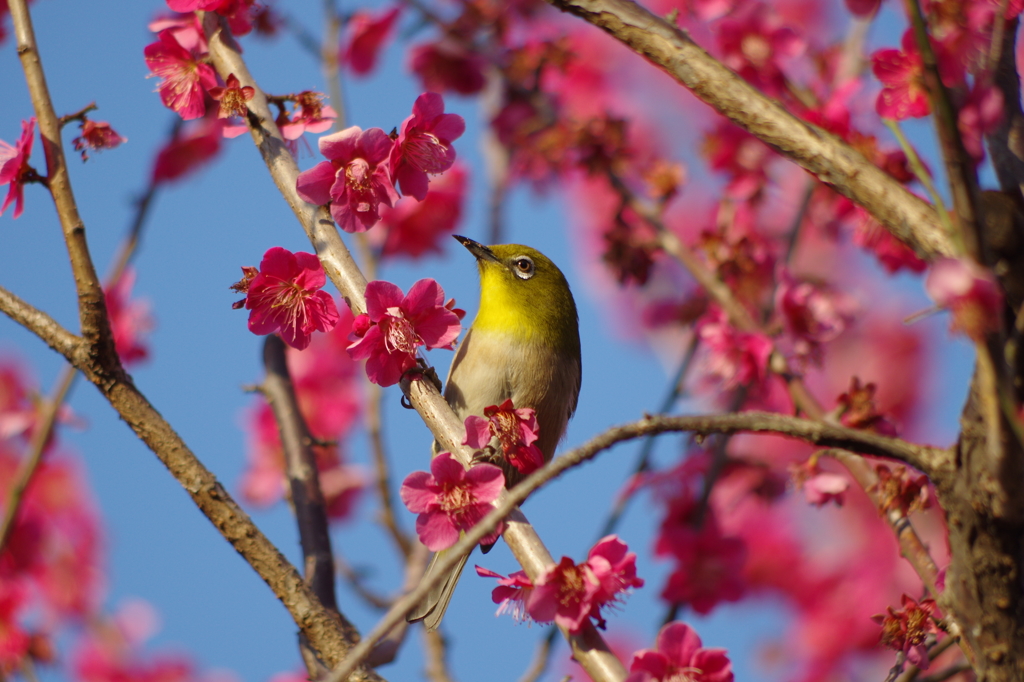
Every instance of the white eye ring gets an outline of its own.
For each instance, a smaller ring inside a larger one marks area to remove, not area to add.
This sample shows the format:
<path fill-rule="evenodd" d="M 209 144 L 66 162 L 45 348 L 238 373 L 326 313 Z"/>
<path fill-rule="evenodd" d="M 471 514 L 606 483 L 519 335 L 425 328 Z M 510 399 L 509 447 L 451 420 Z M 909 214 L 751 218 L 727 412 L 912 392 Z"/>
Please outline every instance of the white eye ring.
<path fill-rule="evenodd" d="M 521 255 L 513 258 L 511 263 L 514 274 L 520 279 L 525 280 L 532 278 L 535 273 L 535 268 L 533 260 L 529 256 Z"/>

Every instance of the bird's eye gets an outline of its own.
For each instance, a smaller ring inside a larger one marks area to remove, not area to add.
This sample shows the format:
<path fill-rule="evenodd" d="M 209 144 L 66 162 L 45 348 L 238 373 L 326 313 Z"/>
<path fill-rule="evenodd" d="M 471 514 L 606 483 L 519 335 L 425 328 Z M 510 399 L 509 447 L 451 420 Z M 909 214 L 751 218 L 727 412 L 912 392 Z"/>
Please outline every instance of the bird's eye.
<path fill-rule="evenodd" d="M 534 274 L 535 269 L 532 259 L 527 256 L 518 256 L 513 261 L 513 271 L 518 278 L 525 280 L 530 279 Z"/>

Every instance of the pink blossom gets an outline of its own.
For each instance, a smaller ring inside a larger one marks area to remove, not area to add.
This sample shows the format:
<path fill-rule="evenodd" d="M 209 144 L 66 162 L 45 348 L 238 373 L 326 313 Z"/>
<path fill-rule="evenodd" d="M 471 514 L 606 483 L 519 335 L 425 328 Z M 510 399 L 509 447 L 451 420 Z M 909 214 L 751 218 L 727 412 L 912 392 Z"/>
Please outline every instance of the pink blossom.
<path fill-rule="evenodd" d="M 157 41 L 146 46 L 144 50 L 145 60 L 153 76 L 161 77 L 162 81 L 158 87 L 164 105 L 180 114 L 184 121 L 202 117 L 206 112 L 205 93 L 217 85 L 216 76 L 211 66 L 199 60 L 198 55 L 180 45 L 171 30 L 163 30 L 158 35 Z"/>
<path fill-rule="evenodd" d="M 182 13 L 187 13 L 199 11 L 210 11 L 215 12 L 227 18 L 230 31 L 234 36 L 241 36 L 247 34 L 252 28 L 250 13 L 256 0 L 167 0 L 168 7 L 174 11 Z"/>
<path fill-rule="evenodd" d="M 475 566 L 477 574 L 482 577 L 498 578 L 498 586 L 492 590 L 492 601 L 499 605 L 496 615 L 510 612 L 514 619 L 521 621 L 528 618 L 526 603 L 532 593 L 533 584 L 522 570 L 511 573 L 508 577 L 503 577 L 499 574 L 479 566 Z"/>
<path fill-rule="evenodd" d="M 781 314 L 787 333 L 794 339 L 796 354 L 820 360 L 820 346 L 838 337 L 853 321 L 853 302 L 841 293 L 830 289 L 827 285 L 797 280 L 785 268 L 779 273 L 779 282 L 775 297 L 776 310 Z"/>
<path fill-rule="evenodd" d="M 897 238 L 870 215 L 860 207 L 855 207 L 855 214 L 858 218 L 853 235 L 853 241 L 856 245 L 873 252 L 883 267 L 890 273 L 894 273 L 904 269 L 917 273 L 923 272 L 928 266 L 911 248 Z"/>
<path fill-rule="evenodd" d="M 348 25 L 349 40 L 339 51 L 339 63 L 348 64 L 354 74 L 364 76 L 370 73 L 376 65 L 379 52 L 390 36 L 393 26 L 401 11 L 401 5 L 396 5 L 390 9 L 374 14 L 364 10 L 358 10 L 350 17 Z"/>
<path fill-rule="evenodd" d="M 295 96 L 295 107 L 290 116 L 283 112 L 278 118 L 277 123 L 284 138 L 288 141 L 296 140 L 305 133 L 320 133 L 329 129 L 338 115 L 333 108 L 324 104 L 324 97 L 322 93 L 306 90 Z"/>
<path fill-rule="evenodd" d="M 927 670 L 930 664 L 927 643 L 927 636 L 940 633 L 933 619 L 938 617 L 936 602 L 931 599 L 925 599 L 919 602 L 905 594 L 901 598 L 901 608 L 897 610 L 887 606 L 887 614 L 874 615 L 873 620 L 881 625 L 881 643 L 906 655 L 908 662 L 923 670 Z"/>
<path fill-rule="evenodd" d="M 933 262 L 925 281 L 925 289 L 938 306 L 950 310 L 953 316 L 951 330 L 955 332 L 962 332 L 975 341 L 982 341 L 987 333 L 1000 329 L 1003 298 L 1001 290 L 992 273 L 969 259 L 942 258 Z"/>
<path fill-rule="evenodd" d="M 444 103 L 441 95 L 431 92 L 421 94 L 414 103 L 412 115 L 403 122 L 398 138 L 391 151 L 389 161 L 391 174 L 404 195 L 412 196 L 421 202 L 426 197 L 428 189 L 428 174 L 434 175 L 442 173 L 450 168 L 455 160 L 456 153 L 451 143 L 464 133 L 465 123 L 461 116 L 444 112 Z"/>
<path fill-rule="evenodd" d="M 585 622 L 592 616 L 597 619 L 599 627 L 605 626 L 600 614 L 601 607 L 621 601 L 619 595 L 634 587 L 640 587 L 644 584 L 643 580 L 636 577 L 635 556 L 616 536 L 612 535 L 601 539 L 589 552 L 587 561 L 577 565 L 569 557 L 563 557 L 558 564 L 547 568 L 537 581 L 526 602 L 529 616 L 537 622 L 553 622 L 574 632 L 579 632 Z"/>
<path fill-rule="evenodd" d="M 959 111 L 958 126 L 965 149 L 978 164 L 984 157 L 983 137 L 997 127 L 1002 119 L 1004 100 L 1002 92 L 998 87 L 975 84 Z"/>
<path fill-rule="evenodd" d="M 462 95 L 473 95 L 482 90 L 486 82 L 484 71 L 486 64 L 483 58 L 448 40 L 444 40 L 437 42 L 418 45 L 411 48 L 409 52 L 409 65 L 411 70 L 419 76 L 425 90 L 440 93 L 452 91 Z"/>
<path fill-rule="evenodd" d="M 14 147 L 0 139 L 0 185 L 8 184 L 9 188 L 5 199 L 0 208 L 0 216 L 14 201 L 15 205 L 13 218 L 17 218 L 22 214 L 24 206 L 24 184 L 35 175 L 35 171 L 28 164 L 33 144 L 36 119 L 33 117 L 28 120 L 22 122 L 22 133 Z"/>
<path fill-rule="evenodd" d="M 720 378 L 727 389 L 742 385 L 761 384 L 766 377 L 768 361 L 773 349 L 772 341 L 766 336 L 758 332 L 743 332 L 736 329 L 729 323 L 726 315 L 721 309 L 714 307 L 698 322 L 697 331 L 707 350 L 707 365 L 710 372 Z"/>
<path fill-rule="evenodd" d="M 220 104 L 217 114 L 218 118 L 227 118 L 233 116 L 245 117 L 248 112 L 247 102 L 255 96 L 255 88 L 251 86 L 241 86 L 239 80 L 233 72 L 228 76 L 225 87 L 214 87 L 209 90 L 210 96 Z"/>
<path fill-rule="evenodd" d="M 878 50 L 871 55 L 873 73 L 884 86 L 876 102 L 877 113 L 884 118 L 899 120 L 927 116 L 930 112 L 930 105 L 927 88 L 925 83 L 923 62 L 917 48 L 912 29 L 908 29 L 902 40 L 903 50 L 889 49 Z"/>
<path fill-rule="evenodd" d="M 81 135 L 72 140 L 73 148 L 81 153 L 83 161 L 88 160 L 88 150 L 99 151 L 106 149 L 112 149 L 128 141 L 111 128 L 108 122 L 87 120 L 81 123 Z"/>
<path fill-rule="evenodd" d="M 400 490 L 401 498 L 409 510 L 417 514 L 416 531 L 421 542 L 432 551 L 440 551 L 453 545 L 458 539 L 461 531 L 468 530 L 478 523 L 492 508 L 491 504 L 504 490 L 504 476 L 499 468 L 488 464 L 477 464 L 468 470 L 448 452 L 443 452 L 431 459 L 431 472 L 417 471 L 407 476 Z M 480 541 L 488 545 L 496 541 L 502 530 L 500 526 Z"/>
<path fill-rule="evenodd" d="M 627 682 L 673 682 L 680 679 L 689 682 L 732 682 L 734 678 L 730 662 L 723 648 L 703 648 L 701 639 L 689 625 L 677 621 L 665 625 L 658 634 L 656 648 L 638 651 L 634 654 Z"/>
<path fill-rule="evenodd" d="M 129 266 L 113 284 L 105 288 L 105 301 L 117 352 L 125 367 L 148 358 L 149 350 L 143 337 L 153 330 L 154 324 L 147 301 L 137 299 L 131 300 L 131 294 L 136 276 L 135 270 Z"/>
<path fill-rule="evenodd" d="M 331 213 L 340 228 L 348 232 L 363 232 L 379 221 L 378 206 L 382 203 L 391 207 L 398 198 L 386 163 L 393 144 L 389 136 L 378 127 L 364 131 L 356 125 L 344 130 L 319 138 L 319 149 L 328 160 L 298 175 L 296 189 L 303 200 L 316 205 L 330 204 Z"/>
<path fill-rule="evenodd" d="M 488 446 L 492 438 L 497 439 L 504 458 L 522 474 L 527 475 L 544 465 L 543 455 L 535 442 L 538 438 L 539 429 L 535 410 L 529 408 L 515 409 L 511 399 L 507 399 L 499 406 L 489 406 L 484 408 L 484 417 L 473 415 L 468 416 L 465 421 L 467 435 L 463 443 L 475 449 L 482 449 Z"/>
<path fill-rule="evenodd" d="M 804 463 L 790 465 L 789 470 L 795 485 L 803 490 L 808 503 L 818 507 L 834 501 L 838 507 L 843 505 L 845 493 L 849 489 L 850 483 L 847 477 L 838 474 L 822 471 L 818 464 L 817 458 L 813 456 Z"/>
<path fill-rule="evenodd" d="M 383 257 L 406 256 L 415 259 L 429 253 L 442 253 L 441 238 L 453 232 L 461 219 L 466 187 L 466 170 L 457 162 L 453 167 L 431 183 L 430 191 L 423 201 L 414 201 L 411 197 L 399 201 L 393 208 L 381 207 L 381 222 L 386 229 L 382 251 Z"/>
<path fill-rule="evenodd" d="M 806 47 L 804 42 L 767 3 L 751 2 L 741 6 L 721 21 L 717 35 L 724 63 L 771 96 L 778 96 L 783 92 L 785 79 L 782 70 L 784 60 L 800 55 Z"/>
<path fill-rule="evenodd" d="M 179 180 L 193 173 L 212 160 L 220 152 L 223 126 L 222 120 L 215 118 L 205 118 L 185 125 L 157 154 L 151 173 L 151 178 L 154 184 Z"/>
<path fill-rule="evenodd" d="M 874 15 L 878 10 L 881 4 L 881 0 L 845 0 L 845 4 L 852 14 L 858 17 L 869 17 Z"/>
<path fill-rule="evenodd" d="M 461 331 L 460 316 L 453 311 L 454 299 L 445 303 L 443 290 L 434 279 L 421 279 L 414 284 L 405 297 L 399 287 L 387 281 L 375 281 L 368 283 L 366 291 L 367 312 L 356 317 L 349 353 L 354 359 L 366 359 L 366 372 L 371 382 L 384 386 L 396 385 L 404 373 L 416 366 L 416 351 L 421 346 L 429 349 L 450 347 Z"/>
<path fill-rule="evenodd" d="M 334 328 L 340 317 L 330 294 L 321 290 L 326 282 L 326 276 L 318 258 L 313 254 L 301 252 L 293 253 L 280 247 L 273 247 L 264 254 L 257 276 L 249 284 L 245 305 L 250 311 L 248 326 L 253 333 L 260 335 L 278 332 L 288 345 L 300 350 L 306 348 L 314 331 L 326 332 Z"/>

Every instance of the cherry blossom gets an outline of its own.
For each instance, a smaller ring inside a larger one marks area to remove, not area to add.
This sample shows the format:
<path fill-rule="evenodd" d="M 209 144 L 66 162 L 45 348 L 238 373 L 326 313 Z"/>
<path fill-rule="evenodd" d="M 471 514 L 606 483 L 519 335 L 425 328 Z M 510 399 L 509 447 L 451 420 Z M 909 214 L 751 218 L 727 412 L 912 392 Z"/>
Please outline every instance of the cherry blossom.
<path fill-rule="evenodd" d="M 480 56 L 470 52 L 448 40 L 444 40 L 434 43 L 422 44 L 409 49 L 409 65 L 412 71 L 419 76 L 425 90 L 442 93 L 452 91 L 464 95 L 472 95 L 482 90 L 486 82 L 484 74 L 485 62 Z"/>
<path fill-rule="evenodd" d="M 515 409 L 511 399 L 507 399 L 499 406 L 489 406 L 484 408 L 484 416 L 470 415 L 465 421 L 467 435 L 463 443 L 475 449 L 482 449 L 488 446 L 493 437 L 497 440 L 504 458 L 523 475 L 527 475 L 544 465 L 543 455 L 535 443 L 538 438 L 538 427 L 535 410 L 528 408 Z"/>
<path fill-rule="evenodd" d="M 31 154 L 33 144 L 36 119 L 33 117 L 28 120 L 22 122 L 22 132 L 14 147 L 0 139 L 0 185 L 8 184 L 8 192 L 0 209 L 0 216 L 12 203 L 16 203 L 12 218 L 17 218 L 22 214 L 24 207 L 24 184 L 35 175 L 35 171 L 28 164 L 28 160 Z"/>
<path fill-rule="evenodd" d="M 273 247 L 264 254 L 257 276 L 248 284 L 245 306 L 250 312 L 248 326 L 253 333 L 260 335 L 278 332 L 288 345 L 301 350 L 308 347 L 313 331 L 327 332 L 334 328 L 340 318 L 332 297 L 321 289 L 326 282 L 326 276 L 318 258 L 313 254 L 301 252 L 293 253 L 280 247 Z"/>
<path fill-rule="evenodd" d="M 100 151 L 104 149 L 112 149 L 127 141 L 127 139 L 118 134 L 107 122 L 87 120 L 81 123 L 81 134 L 72 140 L 73 149 L 80 152 L 83 161 L 88 160 L 88 151 Z"/>
<path fill-rule="evenodd" d="M 238 78 L 233 73 L 228 76 L 225 87 L 214 87 L 209 90 L 210 96 L 220 104 L 217 114 L 218 118 L 226 118 L 234 116 L 246 117 L 248 110 L 247 103 L 255 96 L 255 89 L 251 86 L 241 86 Z"/>
<path fill-rule="evenodd" d="M 943 258 L 933 262 L 925 281 L 925 289 L 938 306 L 950 310 L 952 314 L 951 331 L 963 333 L 973 340 L 979 342 L 984 340 L 986 334 L 1000 329 L 1003 295 L 993 275 L 973 261 L 965 259 Z"/>
<path fill-rule="evenodd" d="M 732 327 L 723 311 L 716 307 L 710 310 L 699 322 L 697 328 L 698 333 L 707 350 L 707 365 L 710 372 L 720 378 L 727 389 L 740 385 L 759 384 L 767 377 L 768 360 L 773 348 L 771 340 L 761 333 L 740 331 Z"/>
<path fill-rule="evenodd" d="M 439 551 L 450 547 L 458 540 L 460 532 L 469 530 L 485 516 L 504 488 L 505 480 L 500 468 L 487 464 L 477 464 L 468 470 L 448 452 L 443 452 L 432 458 L 430 472 L 418 471 L 407 476 L 401 487 L 400 495 L 407 508 L 417 514 L 416 531 L 421 542 L 432 551 Z M 500 526 L 481 540 L 481 544 L 492 544 L 499 536 L 503 526 Z"/>
<path fill-rule="evenodd" d="M 922 59 L 916 45 L 913 31 L 909 28 L 904 34 L 902 40 L 902 51 L 890 48 L 877 51 L 871 55 L 873 73 L 883 86 L 876 102 L 876 111 L 881 117 L 897 120 L 927 116 L 931 110 L 927 88 L 924 79 L 924 68 Z"/>
<path fill-rule="evenodd" d="M 316 205 L 330 204 L 331 215 L 340 228 L 348 232 L 364 232 L 379 221 L 378 207 L 381 203 L 391 207 L 398 198 L 386 161 L 393 145 L 391 138 L 378 127 L 364 131 L 356 125 L 344 130 L 319 138 L 319 151 L 330 160 L 318 164 L 313 168 L 299 174 L 296 189 L 303 200 Z"/>
<path fill-rule="evenodd" d="M 453 167 L 431 183 L 430 190 L 422 201 L 416 201 L 411 198 L 401 199 L 393 208 L 381 207 L 381 222 L 385 230 L 370 232 L 384 240 L 381 249 L 382 257 L 405 256 L 416 259 L 428 254 L 442 252 L 442 238 L 454 232 L 461 219 L 466 190 L 467 176 L 466 169 L 457 163 Z"/>
<path fill-rule="evenodd" d="M 130 298 L 136 277 L 134 268 L 128 267 L 113 284 L 105 288 L 105 301 L 117 352 L 125 367 L 149 358 L 149 349 L 143 337 L 154 329 L 154 323 L 150 313 L 150 307 L 147 301 Z"/>
<path fill-rule="evenodd" d="M 887 416 L 878 412 L 874 399 L 877 386 L 872 382 L 862 385 L 856 376 L 851 378 L 849 389 L 837 398 L 837 410 L 840 421 L 845 426 L 870 430 L 888 436 L 896 437 L 898 433 L 896 426 Z"/>
<path fill-rule="evenodd" d="M 445 303 L 443 290 L 434 279 L 423 279 L 416 282 L 405 296 L 399 287 L 389 282 L 375 281 L 368 283 L 366 291 L 367 313 L 359 315 L 355 320 L 349 354 L 356 359 L 366 359 L 366 372 L 371 382 L 384 386 L 396 385 L 405 372 L 415 367 L 417 349 L 422 346 L 427 349 L 450 348 L 461 330 L 460 316 L 454 308 L 454 299 Z"/>
<path fill-rule="evenodd" d="M 401 11 L 401 4 L 373 15 L 365 10 L 356 10 L 348 21 L 348 44 L 343 44 L 339 52 L 339 63 L 348 64 L 353 73 L 359 76 L 366 76 L 375 68 L 380 50 L 390 37 L 393 26 Z"/>
<path fill-rule="evenodd" d="M 157 154 L 151 172 L 152 182 L 157 183 L 171 182 L 185 178 L 198 170 L 217 156 L 221 149 L 223 122 L 216 118 L 206 118 L 186 124 Z"/>
<path fill-rule="evenodd" d="M 428 174 L 434 175 L 442 173 L 454 164 L 456 153 L 451 143 L 464 133 L 465 123 L 461 116 L 444 112 L 444 103 L 442 97 L 435 93 L 429 92 L 421 94 L 414 103 L 412 115 L 403 122 L 399 135 L 391 151 L 389 160 L 391 176 L 404 195 L 412 196 L 421 202 L 425 199 L 428 189 Z"/>
<path fill-rule="evenodd" d="M 321 93 L 313 91 L 303 91 L 295 96 L 295 107 L 290 115 L 283 112 L 278 118 L 277 123 L 284 138 L 288 141 L 296 140 L 305 133 L 320 133 L 329 129 L 338 115 L 333 108 L 324 104 L 324 97 Z"/>
<path fill-rule="evenodd" d="M 600 614 L 601 607 L 620 602 L 619 595 L 634 587 L 642 587 L 645 581 L 636 577 L 635 554 L 627 552 L 627 546 L 613 535 L 601 539 L 589 552 L 587 561 L 577 565 L 569 557 L 563 557 L 558 564 L 548 567 L 535 583 L 526 603 L 529 616 L 537 622 L 553 622 L 574 632 L 578 632 L 591 615 L 598 620 L 598 625 L 603 627 L 604 622 Z"/>
<path fill-rule="evenodd" d="M 626 682 L 674 682 L 681 679 L 690 682 L 732 682 L 734 678 L 731 662 L 722 648 L 703 648 L 701 639 L 689 625 L 677 621 L 665 625 L 658 634 L 655 649 L 647 649 L 636 652 L 630 666 L 630 674 Z"/>
<path fill-rule="evenodd" d="M 526 603 L 532 593 L 533 585 L 524 571 L 516 571 L 505 577 L 488 569 L 479 566 L 475 566 L 476 573 L 482 577 L 498 578 L 498 586 L 492 590 L 492 601 L 500 606 L 495 615 L 501 615 L 509 611 L 515 620 L 522 621 L 528 618 Z"/>
<path fill-rule="evenodd" d="M 787 332 L 792 338 L 798 355 L 820 360 L 820 346 L 839 336 L 853 321 L 854 304 L 849 298 L 822 283 L 798 280 L 783 268 L 779 275 L 779 282 L 775 296 L 776 308 L 781 315 Z"/>
<path fill-rule="evenodd" d="M 1002 120 L 1004 108 L 1004 100 L 1002 91 L 995 87 L 975 84 L 958 112 L 958 126 L 965 149 L 978 164 L 985 156 L 983 142 L 984 136 L 994 130 Z"/>
<path fill-rule="evenodd" d="M 842 506 L 845 498 L 845 494 L 850 485 L 849 479 L 842 475 L 821 470 L 816 457 L 812 457 L 804 463 L 790 466 L 790 472 L 796 487 L 802 489 L 808 502 L 812 505 L 820 507 L 830 502 L 835 502 L 837 506 Z"/>
<path fill-rule="evenodd" d="M 205 95 L 210 89 L 217 86 L 216 76 L 211 66 L 201 61 L 198 55 L 179 44 L 173 32 L 168 29 L 160 32 L 157 37 L 157 41 L 146 46 L 144 50 L 145 60 L 152 75 L 162 79 L 158 88 L 164 105 L 180 114 L 185 121 L 202 117 L 206 113 Z"/>
<path fill-rule="evenodd" d="M 879 481 L 872 487 L 878 494 L 880 511 L 886 512 L 897 509 L 902 515 L 906 516 L 913 512 L 928 509 L 931 505 L 928 478 L 921 474 L 913 474 L 905 466 L 890 466 L 879 464 L 874 467 Z"/>
<path fill-rule="evenodd" d="M 901 598 L 901 608 L 897 610 L 887 606 L 887 613 L 873 616 L 873 620 L 881 625 L 880 642 L 886 646 L 904 653 L 910 663 L 923 670 L 927 670 L 930 664 L 927 643 L 927 635 L 937 635 L 939 630 L 933 619 L 937 617 L 937 605 L 933 599 L 924 599 L 919 602 L 905 594 Z"/>

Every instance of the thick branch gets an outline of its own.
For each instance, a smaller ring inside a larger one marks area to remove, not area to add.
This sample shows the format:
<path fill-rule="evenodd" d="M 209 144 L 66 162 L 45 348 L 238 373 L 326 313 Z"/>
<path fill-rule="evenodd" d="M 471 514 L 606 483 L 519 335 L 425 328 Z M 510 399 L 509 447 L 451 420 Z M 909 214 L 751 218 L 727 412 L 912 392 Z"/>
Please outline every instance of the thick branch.
<path fill-rule="evenodd" d="M 73 363 L 73 359 L 80 354 L 84 347 L 84 341 L 67 330 L 47 314 L 35 308 L 5 288 L 0 287 L 0 311 L 6 314 L 14 321 L 35 334 L 53 349 Z"/>
<path fill-rule="evenodd" d="M 716 110 L 867 210 L 896 236 L 926 258 L 955 254 L 956 249 L 943 229 L 933 208 L 910 193 L 890 176 L 840 140 L 792 115 L 779 104 L 763 95 L 698 46 L 680 29 L 629 0 L 547 0 L 555 7 L 574 14 L 602 29 L 659 67 Z"/>
<path fill-rule="evenodd" d="M 1020 198 L 1024 179 L 1024 113 L 1021 108 L 1020 95 L 1020 80 L 1016 66 L 1016 48 L 1017 32 L 1019 20 L 1015 19 L 1007 23 L 1003 39 L 1000 43 L 1000 51 L 993 75 L 994 85 L 1003 93 L 1003 116 L 995 130 L 986 136 L 987 146 L 1002 189 Z"/>

